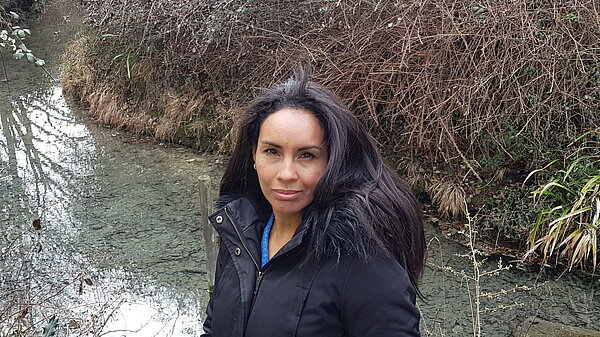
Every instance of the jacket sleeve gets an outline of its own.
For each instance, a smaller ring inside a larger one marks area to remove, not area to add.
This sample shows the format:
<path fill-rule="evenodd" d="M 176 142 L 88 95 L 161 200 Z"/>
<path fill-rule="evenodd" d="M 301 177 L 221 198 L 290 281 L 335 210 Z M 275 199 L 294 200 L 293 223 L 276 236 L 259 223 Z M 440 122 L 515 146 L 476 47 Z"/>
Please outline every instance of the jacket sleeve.
<path fill-rule="evenodd" d="M 200 337 L 212 337 L 212 322 L 213 300 L 213 296 L 214 292 L 217 287 L 217 283 L 222 275 L 223 267 L 225 265 L 226 261 L 230 257 L 228 252 L 221 240 L 219 240 L 219 249 L 216 264 L 214 285 L 206 311 L 206 318 L 203 324 L 203 328 L 204 332 Z"/>
<path fill-rule="evenodd" d="M 203 324 L 203 333 L 200 337 L 212 337 L 212 297 L 211 295 L 206 311 L 207 316 Z"/>
<path fill-rule="evenodd" d="M 419 327 L 420 314 L 415 304 L 416 294 L 405 270 L 397 261 L 390 257 L 376 257 L 367 262 L 355 260 L 348 270 L 341 294 L 341 301 L 340 312 L 345 331 L 349 337 L 410 336 L 420 336 Z"/>

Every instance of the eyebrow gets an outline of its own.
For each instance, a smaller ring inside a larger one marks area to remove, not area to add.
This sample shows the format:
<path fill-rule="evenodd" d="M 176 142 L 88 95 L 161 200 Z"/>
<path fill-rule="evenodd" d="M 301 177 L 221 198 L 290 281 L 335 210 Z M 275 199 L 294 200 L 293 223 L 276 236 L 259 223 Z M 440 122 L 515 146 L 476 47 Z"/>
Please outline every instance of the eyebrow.
<path fill-rule="evenodd" d="M 315 149 L 322 150 L 322 147 L 320 146 L 314 145 L 310 145 L 308 146 L 304 146 L 299 148 L 298 151 L 302 151 L 311 149 Z M 279 149 L 283 147 L 282 146 L 278 144 L 267 141 L 261 141 L 262 144 L 272 146 Z"/>

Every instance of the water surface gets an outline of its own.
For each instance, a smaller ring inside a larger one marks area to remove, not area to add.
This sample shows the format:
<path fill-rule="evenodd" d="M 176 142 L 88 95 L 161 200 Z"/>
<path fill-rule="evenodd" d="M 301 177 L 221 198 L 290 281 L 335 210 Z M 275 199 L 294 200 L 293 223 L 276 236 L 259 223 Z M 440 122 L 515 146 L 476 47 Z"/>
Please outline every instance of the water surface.
<path fill-rule="evenodd" d="M 57 316 L 64 332 L 71 337 L 101 331 L 103 336 L 199 336 L 208 295 L 205 258 L 197 179 L 200 175 L 218 177 L 222 159 L 171 145 L 160 144 L 150 139 L 140 139 L 119 131 L 101 127 L 87 117 L 85 111 L 67 102 L 58 83 L 49 79 L 42 71 L 21 60 L 17 63 L 4 53 L 8 80 L 0 83 L 0 251 L 0 312 L 0 335 L 7 335 L 19 328 L 30 334 L 40 330 L 53 315 Z M 60 76 L 60 56 L 64 50 L 64 42 L 79 35 L 78 27 L 70 24 L 71 16 L 69 7 L 58 3 L 49 6 L 45 14 L 27 23 L 34 33 L 27 46 L 47 61 L 49 71 L 55 79 Z M 40 219 L 41 230 L 34 229 L 33 221 Z"/>

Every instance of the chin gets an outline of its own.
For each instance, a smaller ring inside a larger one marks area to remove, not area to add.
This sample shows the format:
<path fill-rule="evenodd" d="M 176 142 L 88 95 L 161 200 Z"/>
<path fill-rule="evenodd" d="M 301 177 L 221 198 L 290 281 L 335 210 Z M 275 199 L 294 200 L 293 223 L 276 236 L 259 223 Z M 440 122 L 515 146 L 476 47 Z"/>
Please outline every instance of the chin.
<path fill-rule="evenodd" d="M 283 206 L 280 201 L 279 201 L 274 204 L 272 204 L 272 207 L 274 211 L 276 211 L 281 214 L 286 215 L 296 215 L 302 212 L 302 210 L 307 206 L 297 205 L 287 205 L 283 204 Z"/>

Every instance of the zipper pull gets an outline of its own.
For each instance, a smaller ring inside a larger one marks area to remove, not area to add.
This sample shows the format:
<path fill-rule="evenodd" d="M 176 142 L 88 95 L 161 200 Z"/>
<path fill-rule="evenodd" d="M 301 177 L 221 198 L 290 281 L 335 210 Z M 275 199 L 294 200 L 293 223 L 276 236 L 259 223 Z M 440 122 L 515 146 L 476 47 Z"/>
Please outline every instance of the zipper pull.
<path fill-rule="evenodd" d="M 258 292 L 259 287 L 263 277 L 264 273 L 261 271 L 259 271 L 256 281 L 256 283 L 254 291 L 254 296 L 256 296 Z"/>

